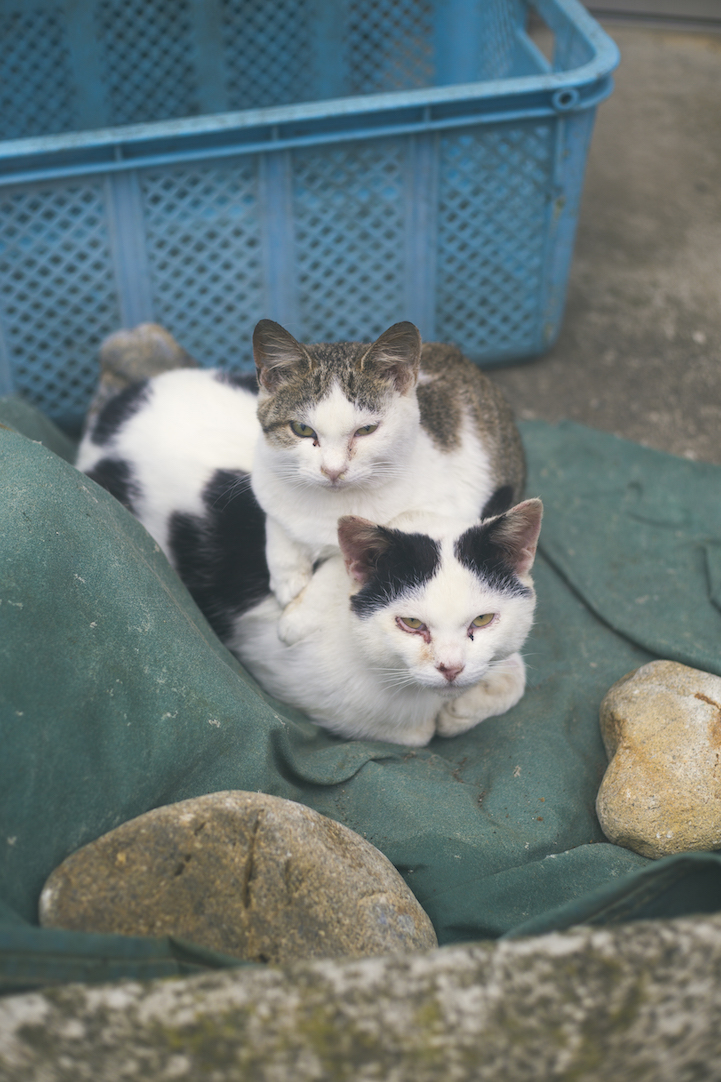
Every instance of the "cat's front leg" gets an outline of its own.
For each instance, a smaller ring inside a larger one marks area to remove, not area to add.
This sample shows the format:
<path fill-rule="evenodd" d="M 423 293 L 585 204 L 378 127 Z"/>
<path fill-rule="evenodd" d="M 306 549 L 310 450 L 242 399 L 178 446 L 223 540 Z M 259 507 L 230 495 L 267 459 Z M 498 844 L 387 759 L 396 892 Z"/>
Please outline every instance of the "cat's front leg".
<path fill-rule="evenodd" d="M 278 621 L 278 638 L 287 645 L 294 645 L 319 630 L 322 625 L 322 619 L 321 615 L 308 599 L 308 587 L 306 586 L 284 609 Z"/>
<path fill-rule="evenodd" d="M 286 607 L 280 615 L 277 626 L 278 637 L 285 644 L 291 646 L 323 631 L 327 627 L 328 615 L 338 598 L 338 582 L 334 572 L 337 561 L 321 559 L 317 563 L 310 582 L 304 588 Z"/>
<path fill-rule="evenodd" d="M 505 713 L 520 700 L 524 693 L 526 680 L 524 663 L 520 653 L 515 653 L 503 661 L 482 680 L 454 700 L 444 704 L 436 718 L 436 731 L 438 735 L 449 737 L 465 732 L 487 718 Z"/>
<path fill-rule="evenodd" d="M 276 520 L 268 516 L 266 520 L 266 557 L 270 578 L 270 588 L 283 610 L 297 596 L 311 580 L 313 567 L 311 552 L 293 540 Z"/>

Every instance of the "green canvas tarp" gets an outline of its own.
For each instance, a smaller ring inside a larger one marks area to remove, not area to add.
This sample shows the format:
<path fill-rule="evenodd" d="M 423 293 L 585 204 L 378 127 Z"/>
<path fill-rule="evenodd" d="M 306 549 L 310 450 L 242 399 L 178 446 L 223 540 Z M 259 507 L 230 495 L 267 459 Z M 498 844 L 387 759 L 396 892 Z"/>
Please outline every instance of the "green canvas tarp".
<path fill-rule="evenodd" d="M 521 427 L 529 463 L 527 494 L 544 498 L 545 517 L 534 575 L 538 596 L 537 622 L 527 644 L 528 690 L 516 708 L 452 740 L 435 739 L 426 749 L 335 738 L 264 694 L 219 643 L 152 539 L 120 505 L 71 466 L 72 444 L 37 413 L 15 399 L 0 401 L 0 726 L 0 988 L 6 991 L 66 980 L 188 972 L 234 961 L 179 941 L 61 932 L 37 928 L 37 901 L 45 878 L 68 854 L 117 825 L 152 808 L 221 789 L 257 790 L 300 801 L 354 829 L 380 849 L 397 866 L 433 921 L 441 944 L 564 928 L 580 921 L 603 922 L 721 910 L 721 861 L 716 853 L 683 854 L 656 863 L 605 841 L 594 813 L 595 795 L 607 763 L 598 728 L 598 705 L 612 682 L 651 659 L 668 658 L 721 675 L 721 467 L 677 459 L 574 424 L 527 423 Z"/>

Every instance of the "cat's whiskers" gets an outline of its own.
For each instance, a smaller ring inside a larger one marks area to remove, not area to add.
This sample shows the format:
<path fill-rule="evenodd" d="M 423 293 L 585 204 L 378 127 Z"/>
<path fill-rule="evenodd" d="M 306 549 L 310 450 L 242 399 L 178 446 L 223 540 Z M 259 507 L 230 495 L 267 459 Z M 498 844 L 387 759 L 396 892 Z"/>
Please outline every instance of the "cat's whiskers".
<path fill-rule="evenodd" d="M 275 471 L 278 478 L 291 487 L 298 489 L 313 489 L 317 487 L 317 480 L 313 477 L 306 477 L 293 466 L 277 467 Z"/>
<path fill-rule="evenodd" d="M 317 481 L 313 478 L 307 478 L 297 475 L 290 474 L 284 479 L 289 483 L 289 487 L 302 490 L 313 490 L 317 488 Z"/>
<path fill-rule="evenodd" d="M 374 666 L 368 666 L 369 671 L 385 674 L 392 676 L 402 676 L 407 677 L 409 676 L 408 669 L 404 667 Z"/>
<path fill-rule="evenodd" d="M 407 476 L 408 468 L 406 464 L 400 465 L 390 458 L 375 460 L 367 468 L 368 473 L 364 476 L 362 469 L 358 470 L 356 476 L 346 479 L 346 485 L 340 485 L 340 489 L 349 488 L 363 493 L 376 491 L 379 485 Z M 274 472 L 278 480 L 297 490 L 316 490 L 319 486 L 326 488 L 325 480 L 317 470 L 310 470 L 308 466 L 301 470 L 296 463 L 279 462 L 274 465 Z"/>
<path fill-rule="evenodd" d="M 407 474 L 407 466 L 401 465 L 391 460 L 380 460 L 373 463 L 371 476 L 376 478 L 380 477 L 389 478 L 401 477 Z"/>
<path fill-rule="evenodd" d="M 359 491 L 366 492 L 372 492 L 378 490 L 379 486 L 400 477 L 401 473 L 385 472 L 379 470 L 373 475 L 363 479 L 354 480 L 353 484 L 353 488 Z"/>
<path fill-rule="evenodd" d="M 428 690 L 411 678 L 406 682 L 395 684 L 384 684 L 384 691 L 390 700 L 396 699 L 403 693 L 406 703 L 410 693 L 420 699 L 424 692 Z"/>
<path fill-rule="evenodd" d="M 484 679 L 492 675 L 502 675 L 505 673 L 513 673 L 517 671 L 517 663 L 508 658 L 493 660 L 488 666 L 484 675 Z"/>
<path fill-rule="evenodd" d="M 209 501 L 209 507 L 217 508 L 223 500 L 227 500 L 228 502 L 241 496 L 250 488 L 250 476 L 246 474 L 238 477 L 224 489 L 220 491 L 215 499 Z"/>
<path fill-rule="evenodd" d="M 379 679 L 383 686 L 396 695 L 405 688 L 412 687 L 420 691 L 421 688 L 414 676 L 406 668 L 369 667 L 369 671 L 380 674 Z"/>

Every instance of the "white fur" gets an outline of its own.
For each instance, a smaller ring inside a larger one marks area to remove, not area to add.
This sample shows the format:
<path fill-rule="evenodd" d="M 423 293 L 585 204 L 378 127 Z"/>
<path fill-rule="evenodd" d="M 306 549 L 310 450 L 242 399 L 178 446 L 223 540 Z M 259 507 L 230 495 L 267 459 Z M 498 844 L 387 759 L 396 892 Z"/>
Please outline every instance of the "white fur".
<path fill-rule="evenodd" d="M 87 435 L 81 442 L 76 463 L 78 469 L 88 473 L 102 458 L 113 457 L 132 462 L 141 495 L 136 502 L 136 514 L 168 556 L 168 524 L 170 513 L 177 511 L 198 515 L 203 515 L 202 490 L 217 469 L 238 469 L 251 472 L 254 452 L 260 428 L 256 416 L 257 397 L 250 392 L 217 381 L 209 370 L 177 369 L 149 380 L 149 400 L 119 430 L 109 442 L 98 448 Z"/>
<path fill-rule="evenodd" d="M 334 555 L 317 570 L 303 594 L 302 606 L 315 630 L 290 646 L 280 641 L 276 632 L 281 608 L 272 596 L 238 619 L 230 647 L 269 693 L 303 710 L 318 723 L 345 737 L 383 740 L 414 746 L 424 746 L 435 733 L 448 736 L 463 732 L 488 717 L 503 713 L 521 699 L 525 686 L 525 668 L 519 652 L 532 625 L 535 597 L 520 597 L 490 588 L 455 558 L 452 542 L 472 523 L 414 517 L 411 529 L 425 532 L 441 542 L 441 568 L 426 586 L 409 592 L 370 615 L 361 618 L 353 613 L 348 599 L 359 586 L 348 577 L 342 556 Z M 430 641 L 400 629 L 395 618 L 411 617 L 428 626 Z M 473 618 L 488 612 L 497 613 L 493 623 L 468 634 Z M 451 685 L 438 667 L 463 667 Z M 524 576 L 524 584 L 531 586 L 530 577 Z"/>
<path fill-rule="evenodd" d="M 373 416 L 355 408 L 336 385 L 328 396 L 297 419 L 317 432 L 317 440 L 298 438 L 294 446 L 284 449 L 271 445 L 261 433 L 256 449 L 251 487 L 268 517 L 268 558 L 273 592 L 284 608 L 309 581 L 315 560 L 337 549 L 337 521 L 342 515 L 353 514 L 384 524 L 405 511 L 426 511 L 476 520 L 495 487 L 488 458 L 468 418 L 464 422 L 457 450 L 441 453 L 421 426 L 415 391 L 394 397 L 386 413 Z M 361 426 L 379 421 L 378 430 L 368 435 L 355 436 Z M 323 470 L 344 471 L 333 484 Z"/>

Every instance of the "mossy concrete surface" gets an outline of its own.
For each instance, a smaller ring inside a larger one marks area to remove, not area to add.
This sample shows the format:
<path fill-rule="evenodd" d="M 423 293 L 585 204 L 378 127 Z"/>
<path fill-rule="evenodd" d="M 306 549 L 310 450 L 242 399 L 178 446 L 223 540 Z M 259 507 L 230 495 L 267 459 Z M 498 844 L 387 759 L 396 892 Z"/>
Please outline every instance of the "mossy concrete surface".
<path fill-rule="evenodd" d="M 6 1082 L 160 1082 L 173 1079 L 264 1082 L 346 1080 L 357 1082 L 461 1082 L 491 1079 L 506 1082 L 560 1080 L 656 1082 L 721 1079 L 721 916 L 673 921 L 644 922 L 603 929 L 580 928 L 541 937 L 453 947 L 416 955 L 366 959 L 354 962 L 318 961 L 288 968 L 229 971 L 191 978 L 100 986 L 68 986 L 0 1000 L 0 1077 Z"/>

